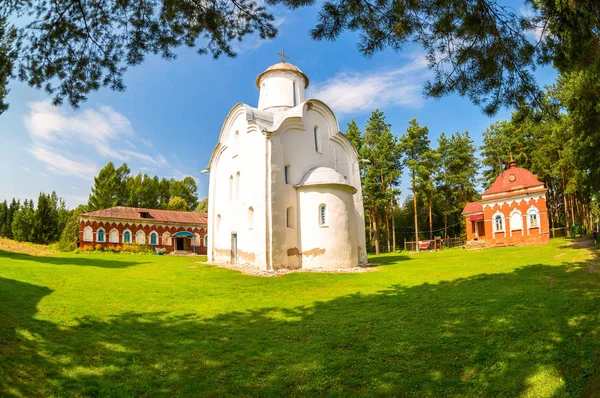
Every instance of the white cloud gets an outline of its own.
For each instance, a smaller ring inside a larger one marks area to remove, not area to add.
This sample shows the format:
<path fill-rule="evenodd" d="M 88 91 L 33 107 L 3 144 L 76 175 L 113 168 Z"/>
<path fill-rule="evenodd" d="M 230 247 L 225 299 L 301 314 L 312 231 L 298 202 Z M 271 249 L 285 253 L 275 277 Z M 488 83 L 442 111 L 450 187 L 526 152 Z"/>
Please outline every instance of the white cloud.
<path fill-rule="evenodd" d="M 376 108 L 391 107 L 397 107 L 416 108 L 422 106 L 424 102 L 422 92 L 423 82 L 430 76 L 426 59 L 422 56 L 412 56 L 407 65 L 397 68 L 365 72 L 348 72 L 340 73 L 325 82 L 315 84 L 307 90 L 309 97 L 320 99 L 332 107 L 335 112 L 343 114 L 372 111 Z"/>
<path fill-rule="evenodd" d="M 155 167 L 166 167 L 170 164 L 161 153 L 148 154 L 136 150 L 134 142 L 139 141 L 149 148 L 153 148 L 151 142 L 135 135 L 130 121 L 122 114 L 107 106 L 99 106 L 95 109 L 87 109 L 77 112 L 68 112 L 68 109 L 56 107 L 48 100 L 29 103 L 29 112 L 24 119 L 25 126 L 31 138 L 31 144 L 28 150 L 34 158 L 45 164 L 47 170 L 58 175 L 68 175 L 90 180 L 99 170 L 97 163 L 105 163 L 109 160 L 124 161 L 135 161 Z"/>
<path fill-rule="evenodd" d="M 527 35 L 533 40 L 537 43 L 548 33 L 544 31 L 544 25 L 539 25 L 528 31 L 527 30 Z M 537 16 L 536 12 L 531 9 L 520 8 L 520 12 L 523 17 L 530 18 Z"/>

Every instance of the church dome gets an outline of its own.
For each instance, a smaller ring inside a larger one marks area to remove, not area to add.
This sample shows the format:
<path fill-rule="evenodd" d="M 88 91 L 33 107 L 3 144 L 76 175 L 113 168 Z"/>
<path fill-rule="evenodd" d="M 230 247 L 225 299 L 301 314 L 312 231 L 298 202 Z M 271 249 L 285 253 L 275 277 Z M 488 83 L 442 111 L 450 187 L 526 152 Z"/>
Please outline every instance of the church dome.
<path fill-rule="evenodd" d="M 300 182 L 295 186 L 297 187 L 321 185 L 342 185 L 351 188 L 354 192 L 356 189 L 348 183 L 344 177 L 338 172 L 333 169 L 326 167 L 315 167 L 306 172 Z"/>
<path fill-rule="evenodd" d="M 509 166 L 509 168 L 500 174 L 488 190 L 482 193 L 483 198 L 484 197 L 491 195 L 507 194 L 516 191 L 524 190 L 531 191 L 545 191 L 544 183 L 538 180 L 538 177 L 526 169 L 518 167 L 517 166 L 511 155 Z"/>
<path fill-rule="evenodd" d="M 288 71 L 297 74 L 302 77 L 305 83 L 305 88 L 309 86 L 309 78 L 297 67 L 289 63 L 281 62 L 282 63 L 275 64 L 271 66 L 264 71 L 260 74 L 258 76 L 256 80 L 256 84 L 257 88 L 260 88 L 260 82 L 263 77 L 268 73 L 274 71 Z"/>

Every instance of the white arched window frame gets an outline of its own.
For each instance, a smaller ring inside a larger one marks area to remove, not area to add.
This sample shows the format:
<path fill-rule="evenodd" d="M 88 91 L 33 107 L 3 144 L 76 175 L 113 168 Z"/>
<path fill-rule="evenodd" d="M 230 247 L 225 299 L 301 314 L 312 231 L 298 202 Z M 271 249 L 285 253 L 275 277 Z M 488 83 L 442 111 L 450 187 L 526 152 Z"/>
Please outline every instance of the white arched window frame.
<path fill-rule="evenodd" d="M 232 145 L 234 153 L 233 156 L 235 156 L 238 154 L 239 146 L 239 140 L 240 136 L 239 131 L 236 130 L 233 137 L 233 145 Z"/>
<path fill-rule="evenodd" d="M 539 211 L 536 206 L 532 206 L 528 209 L 527 214 L 527 218 L 528 228 L 531 229 L 535 228 L 539 228 L 540 220 Z"/>
<path fill-rule="evenodd" d="M 229 184 L 229 200 L 233 200 L 234 195 L 233 191 L 234 187 L 234 179 L 233 175 L 230 175 Z"/>
<path fill-rule="evenodd" d="M 238 200 L 239 200 L 240 197 L 241 175 L 239 171 L 236 173 L 235 184 L 235 199 Z"/>
<path fill-rule="evenodd" d="M 158 233 L 154 231 L 152 231 L 149 235 L 149 241 L 150 245 L 158 245 Z"/>
<path fill-rule="evenodd" d="M 104 228 L 103 227 L 99 227 L 97 230 L 96 235 L 96 241 L 100 243 L 104 243 L 106 240 L 106 233 Z"/>
<path fill-rule="evenodd" d="M 199 234 L 198 233 L 194 233 L 194 237 L 192 243 L 193 246 L 200 247 L 201 245 L 201 239 Z"/>
<path fill-rule="evenodd" d="M 132 242 L 132 234 L 130 230 L 126 229 L 123 233 L 123 244 L 131 244 Z"/>
<path fill-rule="evenodd" d="M 251 205 L 248 209 L 248 220 L 247 218 L 248 225 L 248 229 L 253 229 L 254 217 L 254 210 L 252 206 Z"/>
<path fill-rule="evenodd" d="M 86 242 L 93 242 L 93 230 L 91 226 L 86 226 L 83 231 L 83 241 Z"/>
<path fill-rule="evenodd" d="M 220 214 L 218 215 L 217 216 L 217 222 L 216 229 L 217 227 L 217 232 L 220 231 L 221 225 L 221 218 L 222 218 Z"/>
<path fill-rule="evenodd" d="M 204 236 L 204 247 L 208 247 L 208 236 L 206 233 Z"/>
<path fill-rule="evenodd" d="M 113 228 L 109 233 L 109 242 L 112 243 L 119 243 L 119 231 L 115 228 Z"/>
<path fill-rule="evenodd" d="M 146 237 L 145 233 L 141 230 L 140 229 L 137 233 L 136 231 L 135 240 L 136 238 L 136 243 L 140 245 L 144 245 L 146 242 Z"/>
<path fill-rule="evenodd" d="M 164 232 L 162 236 L 162 243 L 164 246 L 168 246 L 172 244 L 171 240 L 171 236 L 169 232 Z"/>
<path fill-rule="evenodd" d="M 318 213 L 319 221 L 319 226 L 327 226 L 328 222 L 327 206 L 325 204 L 321 204 L 320 206 L 319 204 L 319 215 Z"/>
<path fill-rule="evenodd" d="M 505 222 L 503 213 L 499 212 L 497 212 L 493 215 L 492 220 L 493 224 L 494 232 L 504 232 L 504 228 Z"/>
<path fill-rule="evenodd" d="M 523 219 L 522 214 L 519 210 L 515 209 L 510 213 L 510 227 L 511 231 L 520 230 L 524 229 L 523 228 Z"/>

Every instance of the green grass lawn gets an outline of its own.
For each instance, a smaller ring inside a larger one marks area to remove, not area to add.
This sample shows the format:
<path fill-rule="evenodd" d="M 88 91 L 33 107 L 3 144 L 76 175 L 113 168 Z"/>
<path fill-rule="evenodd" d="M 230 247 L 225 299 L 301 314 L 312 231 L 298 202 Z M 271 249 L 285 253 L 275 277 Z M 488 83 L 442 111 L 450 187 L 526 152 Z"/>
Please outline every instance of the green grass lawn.
<path fill-rule="evenodd" d="M 197 263 L 198 258 L 123 254 L 51 254 L 44 257 L 0 250 L 0 396 L 282 396 L 331 396 L 374 395 L 456 397 L 507 396 L 541 397 L 590 396 L 600 393 L 600 267 L 595 249 L 566 246 L 567 240 L 553 240 L 549 246 L 466 251 L 461 249 L 415 255 L 385 255 L 370 260 L 379 265 L 374 272 L 347 274 L 296 273 L 274 278 L 256 277 Z"/>

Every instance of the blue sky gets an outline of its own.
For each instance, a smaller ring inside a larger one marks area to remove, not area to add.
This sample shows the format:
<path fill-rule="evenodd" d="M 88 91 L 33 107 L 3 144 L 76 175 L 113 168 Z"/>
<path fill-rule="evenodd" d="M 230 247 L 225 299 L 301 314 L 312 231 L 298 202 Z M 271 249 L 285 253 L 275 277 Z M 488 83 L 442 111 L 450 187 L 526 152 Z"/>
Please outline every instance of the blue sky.
<path fill-rule="evenodd" d="M 455 95 L 438 100 L 427 99 L 422 96 L 422 86 L 430 74 L 418 48 L 408 48 L 400 53 L 385 51 L 368 58 L 363 57 L 356 48 L 357 34 L 347 32 L 334 42 L 318 42 L 310 39 L 309 31 L 317 22 L 317 7 L 311 7 L 292 12 L 281 9 L 274 9 L 280 32 L 276 39 L 264 42 L 253 36 L 236 45 L 239 57 L 214 60 L 209 56 L 198 56 L 194 49 L 180 48 L 177 61 L 169 61 L 150 56 L 141 66 L 130 69 L 125 76 L 126 92 L 119 92 L 103 89 L 95 93 L 76 111 L 68 106 L 53 107 L 45 93 L 16 82 L 11 82 L 10 109 L 0 116 L 0 134 L 3 138 L 0 154 L 4 171 L 0 180 L 0 200 L 16 197 L 36 199 L 39 193 L 55 190 L 72 207 L 86 202 L 96 172 L 110 160 L 118 165 L 126 161 L 135 175 L 139 172 L 177 178 L 191 175 L 197 179 L 200 198 L 207 196 L 208 177 L 199 173 L 205 168 L 218 137 L 223 120 L 232 106 L 239 101 L 256 107 L 259 93 L 255 85 L 255 77 L 270 65 L 279 62 L 278 52 L 284 47 L 290 62 L 301 68 L 311 81 L 307 96 L 326 101 L 337 114 L 341 132 L 352 118 L 363 128 L 373 108 L 383 110 L 395 134 L 402 135 L 412 117 L 429 127 L 431 139 L 434 143 L 441 132 L 468 131 L 479 146 L 483 130 L 493 121 L 508 118 L 511 111 L 504 109 L 492 118 L 484 116 L 480 109 L 465 99 Z M 547 68 L 537 71 L 540 84 L 551 84 L 556 76 L 553 70 Z M 402 182 L 402 192 L 406 194 L 406 183 Z"/>

